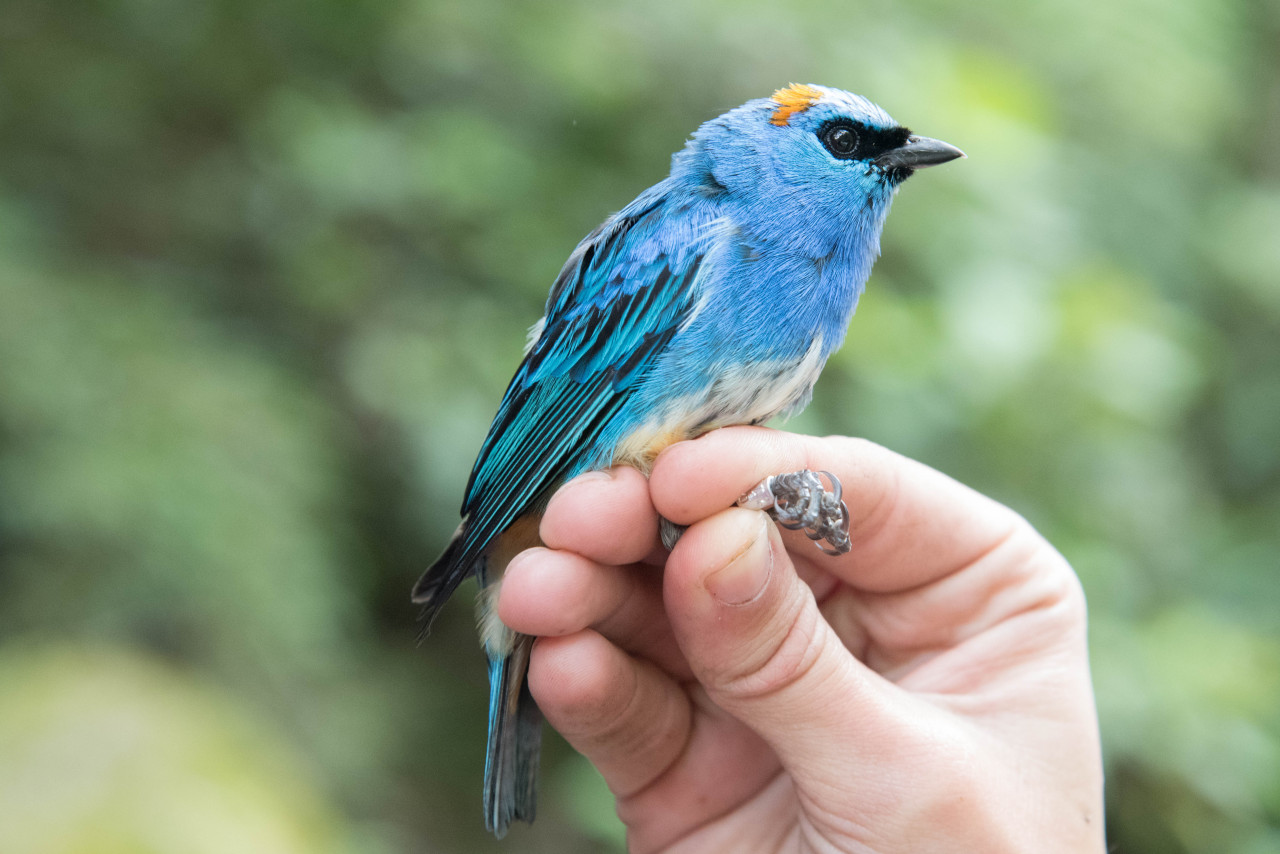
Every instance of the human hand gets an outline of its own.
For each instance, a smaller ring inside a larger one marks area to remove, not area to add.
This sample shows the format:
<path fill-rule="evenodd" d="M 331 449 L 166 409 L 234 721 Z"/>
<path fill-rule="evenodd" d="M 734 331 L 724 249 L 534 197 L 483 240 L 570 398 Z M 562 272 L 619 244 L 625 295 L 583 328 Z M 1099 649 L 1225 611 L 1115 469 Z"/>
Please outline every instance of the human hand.
<path fill-rule="evenodd" d="M 1086 650 L 1084 599 L 1076 577 L 1063 558 L 1016 513 L 931 469 L 860 439 L 805 437 L 762 428 L 727 428 L 668 448 L 657 460 L 650 481 L 626 467 L 579 477 L 555 494 L 541 524 L 544 547 L 523 552 L 508 566 L 499 604 L 500 619 L 518 631 L 539 636 L 530 665 L 530 687 L 548 721 L 597 767 L 615 795 L 632 851 L 1083 852 L 1104 851 L 1100 749 Z M 833 471 L 841 480 L 851 516 L 852 551 L 838 558 L 824 555 L 802 534 L 779 530 L 763 513 L 732 507 L 739 496 L 767 475 L 804 468 Z M 657 515 L 691 526 L 668 557 L 658 544 Z"/>

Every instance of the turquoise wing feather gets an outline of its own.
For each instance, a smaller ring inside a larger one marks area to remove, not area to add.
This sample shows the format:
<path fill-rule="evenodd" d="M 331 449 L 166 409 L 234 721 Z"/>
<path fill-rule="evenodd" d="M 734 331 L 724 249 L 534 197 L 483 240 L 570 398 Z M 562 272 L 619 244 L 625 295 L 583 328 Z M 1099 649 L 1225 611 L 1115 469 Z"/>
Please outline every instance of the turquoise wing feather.
<path fill-rule="evenodd" d="M 683 237 L 692 231 L 688 210 L 673 210 L 664 193 L 656 192 L 643 196 L 588 236 L 573 253 L 552 288 L 542 329 L 511 381 L 472 471 L 462 509 L 464 524 L 454 542 L 414 587 L 414 600 L 425 605 L 427 625 L 458 584 L 472 572 L 497 535 L 540 503 L 556 485 L 598 463 L 610 450 L 600 443 L 606 425 L 617 431 L 616 419 L 638 382 L 691 313 L 697 297 L 697 278 L 705 257 L 686 239 L 672 241 L 672 230 Z"/>

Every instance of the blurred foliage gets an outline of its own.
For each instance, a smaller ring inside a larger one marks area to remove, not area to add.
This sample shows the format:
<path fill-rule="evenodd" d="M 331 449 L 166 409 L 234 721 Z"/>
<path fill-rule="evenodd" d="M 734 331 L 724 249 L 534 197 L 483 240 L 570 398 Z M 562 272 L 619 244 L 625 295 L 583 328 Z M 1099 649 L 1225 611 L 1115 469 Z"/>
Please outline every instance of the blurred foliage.
<path fill-rule="evenodd" d="M 667 158 L 701 120 L 795 80 L 864 92 L 913 127 L 963 146 L 970 160 L 909 182 L 888 224 L 882 257 L 848 339 L 794 429 L 864 435 L 941 468 L 1027 514 L 1074 563 L 1090 596 L 1095 674 L 1106 745 L 1110 839 L 1118 852 L 1280 852 L 1280 52 L 1280 7 L 1268 0 L 1049 0 L 1043 3 L 863 2 L 446 3 L 429 0 L 271 0 L 5 2 L 0 19 L 0 850 L 31 852 L 220 850 L 406 852 L 499 850 L 483 833 L 479 805 L 485 690 L 468 607 L 452 606 L 421 650 L 406 591 L 451 531 L 470 463 L 555 271 L 582 234 L 665 173 Z M 597 776 L 550 738 L 540 821 L 508 838 L 506 851 L 617 851 L 622 839 Z"/>

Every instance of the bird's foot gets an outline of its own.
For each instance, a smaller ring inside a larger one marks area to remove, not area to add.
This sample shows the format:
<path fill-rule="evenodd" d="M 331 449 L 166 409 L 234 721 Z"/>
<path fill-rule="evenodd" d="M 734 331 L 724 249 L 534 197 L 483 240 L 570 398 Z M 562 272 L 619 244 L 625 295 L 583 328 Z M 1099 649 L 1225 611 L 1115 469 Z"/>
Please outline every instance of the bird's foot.
<path fill-rule="evenodd" d="M 780 526 L 793 530 L 801 530 L 824 552 L 830 555 L 846 554 L 852 548 L 849 536 L 850 518 L 848 508 L 842 500 L 842 487 L 840 481 L 830 472 L 813 472 L 808 469 L 767 477 L 739 499 L 738 505 L 747 509 L 766 510 Z M 827 489 L 819 475 L 824 475 L 831 485 L 831 490 Z"/>
<path fill-rule="evenodd" d="M 669 551 L 673 549 L 687 528 L 687 526 L 678 525 L 670 521 L 663 517 L 659 517 L 659 531 L 662 544 Z"/>

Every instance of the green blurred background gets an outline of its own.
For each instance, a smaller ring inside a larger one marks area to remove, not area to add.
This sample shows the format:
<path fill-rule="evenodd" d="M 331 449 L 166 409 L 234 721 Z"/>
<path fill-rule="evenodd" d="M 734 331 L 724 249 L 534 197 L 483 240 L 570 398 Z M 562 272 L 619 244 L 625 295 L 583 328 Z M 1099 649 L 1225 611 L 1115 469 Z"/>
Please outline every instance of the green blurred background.
<path fill-rule="evenodd" d="M 911 180 L 889 220 L 880 261 L 844 349 L 827 368 L 811 408 L 788 428 L 866 436 L 942 469 L 1024 512 L 1073 561 L 1089 593 L 1095 676 L 1107 754 L 1109 834 L 1116 852 L 1280 852 L 1280 9 L 1274 0 L 1051 0 L 1042 3 L 866 2 L 445 3 L 428 0 L 100 0 L 76 3 L 9 0 L 0 6 L 0 853 L 109 854 L 116 852 L 452 852 L 501 850 L 483 831 L 479 803 L 486 688 L 466 588 L 421 649 L 407 590 L 452 530 L 470 463 L 558 267 L 583 233 L 666 173 L 668 158 L 703 119 L 795 80 L 863 92 L 917 130 L 961 145 L 971 159 Z M 556 738 L 548 737 L 539 823 L 514 829 L 501 851 L 620 851 L 622 834 L 600 780 Z"/>

